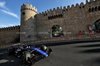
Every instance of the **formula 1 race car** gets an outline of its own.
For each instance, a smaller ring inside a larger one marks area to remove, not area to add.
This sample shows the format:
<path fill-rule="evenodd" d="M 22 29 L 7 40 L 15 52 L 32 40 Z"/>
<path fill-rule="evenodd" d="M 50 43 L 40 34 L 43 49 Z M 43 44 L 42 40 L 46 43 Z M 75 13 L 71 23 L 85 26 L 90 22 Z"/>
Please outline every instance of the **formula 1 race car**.
<path fill-rule="evenodd" d="M 12 46 L 12 47 L 8 49 L 8 55 L 14 55 L 21 58 L 23 63 L 26 63 L 33 64 L 46 57 L 50 56 L 50 54 L 52 51 L 52 49 L 51 48 L 44 45 L 38 46 L 39 47 L 24 45 L 26 46 L 19 45 L 21 46 L 14 46 L 16 47 Z"/>

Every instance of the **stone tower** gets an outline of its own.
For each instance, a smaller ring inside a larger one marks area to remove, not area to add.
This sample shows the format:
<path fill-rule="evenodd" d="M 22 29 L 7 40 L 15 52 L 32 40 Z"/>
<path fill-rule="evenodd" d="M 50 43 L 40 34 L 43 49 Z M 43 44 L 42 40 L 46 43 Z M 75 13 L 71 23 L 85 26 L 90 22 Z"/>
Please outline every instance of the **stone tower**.
<path fill-rule="evenodd" d="M 36 20 L 35 16 L 37 13 L 37 8 L 36 8 L 31 5 L 30 6 L 28 2 L 26 5 L 24 3 L 21 7 L 21 20 L 20 24 L 21 22 L 20 31 L 20 42 L 28 41 L 35 40 L 37 39 L 36 34 L 37 34 L 36 31 Z"/>

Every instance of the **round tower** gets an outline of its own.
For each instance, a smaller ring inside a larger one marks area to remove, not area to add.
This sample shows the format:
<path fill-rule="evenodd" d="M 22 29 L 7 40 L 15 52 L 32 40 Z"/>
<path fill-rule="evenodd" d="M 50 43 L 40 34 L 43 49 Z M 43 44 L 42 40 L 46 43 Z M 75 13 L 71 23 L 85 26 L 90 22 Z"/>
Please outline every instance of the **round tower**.
<path fill-rule="evenodd" d="M 34 17 L 37 13 L 37 8 L 35 8 L 35 7 L 31 5 L 29 7 L 29 3 L 25 4 L 27 5 L 23 4 L 21 7 L 21 25 L 23 25 L 23 22 L 27 21 L 28 19 L 32 17 L 33 19 Z"/>
<path fill-rule="evenodd" d="M 20 33 L 20 42 L 28 41 L 32 40 L 36 40 L 37 39 L 36 34 L 36 20 L 34 16 L 37 14 L 37 8 L 36 8 L 31 5 L 30 6 L 28 2 L 26 5 L 24 3 L 21 7 L 21 20 Z"/>

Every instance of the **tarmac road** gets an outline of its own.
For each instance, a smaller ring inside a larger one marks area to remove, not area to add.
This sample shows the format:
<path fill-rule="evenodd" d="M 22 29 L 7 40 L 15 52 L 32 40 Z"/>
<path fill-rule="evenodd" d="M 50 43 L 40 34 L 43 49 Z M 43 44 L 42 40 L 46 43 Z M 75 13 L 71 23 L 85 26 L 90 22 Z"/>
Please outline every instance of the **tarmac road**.
<path fill-rule="evenodd" d="M 61 45 L 55 46 L 57 45 L 51 46 L 51 47 L 53 51 L 50 57 L 42 59 L 42 60 L 31 66 L 100 66 L 100 42 L 88 42 L 86 43 L 80 43 Z M 24 65 L 21 63 L 21 60 L 13 56 L 7 56 L 7 54 L 6 49 L 2 49 L 4 50 L 0 50 L 0 66 L 27 66 L 29 66 L 24 64 Z"/>

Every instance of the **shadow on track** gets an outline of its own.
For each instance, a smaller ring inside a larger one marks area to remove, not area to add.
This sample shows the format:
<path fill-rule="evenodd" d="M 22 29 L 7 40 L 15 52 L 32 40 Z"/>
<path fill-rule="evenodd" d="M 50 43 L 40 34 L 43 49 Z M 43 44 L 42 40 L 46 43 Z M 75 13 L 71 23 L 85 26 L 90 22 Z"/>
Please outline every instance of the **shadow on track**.
<path fill-rule="evenodd" d="M 4 49 L 0 50 L 0 66 L 29 66 L 29 65 L 26 65 L 22 63 L 21 59 L 11 55 L 11 56 L 8 56 L 7 50 L 6 49 L 3 50 Z M 5 51 L 6 50 L 6 51 Z M 6 52 L 6 53 L 5 53 Z"/>
<path fill-rule="evenodd" d="M 14 60 L 17 58 L 9 56 L 8 57 L 7 53 L 3 54 L 0 54 L 0 66 L 16 66 L 20 63 L 18 61 L 20 60 L 16 59 L 18 60 Z M 16 63 L 16 61 L 17 61 L 17 62 Z"/>
<path fill-rule="evenodd" d="M 79 53 L 100 53 L 100 48 L 96 48 L 98 49 L 93 49 L 81 51 L 77 52 Z"/>
<path fill-rule="evenodd" d="M 95 44 L 93 45 L 89 45 L 77 46 L 75 47 L 82 47 L 80 48 L 84 47 L 82 48 L 87 47 L 100 47 L 100 44 Z"/>
<path fill-rule="evenodd" d="M 53 46 L 66 45 L 74 44 L 78 43 L 82 43 L 95 42 L 100 42 L 100 38 L 99 40 L 76 40 L 68 41 L 64 41 L 52 42 L 42 43 L 30 44 L 31 45 L 38 45 L 36 46 L 40 45 Z"/>
<path fill-rule="evenodd" d="M 97 58 L 92 61 L 95 63 L 100 64 L 100 58 Z"/>

